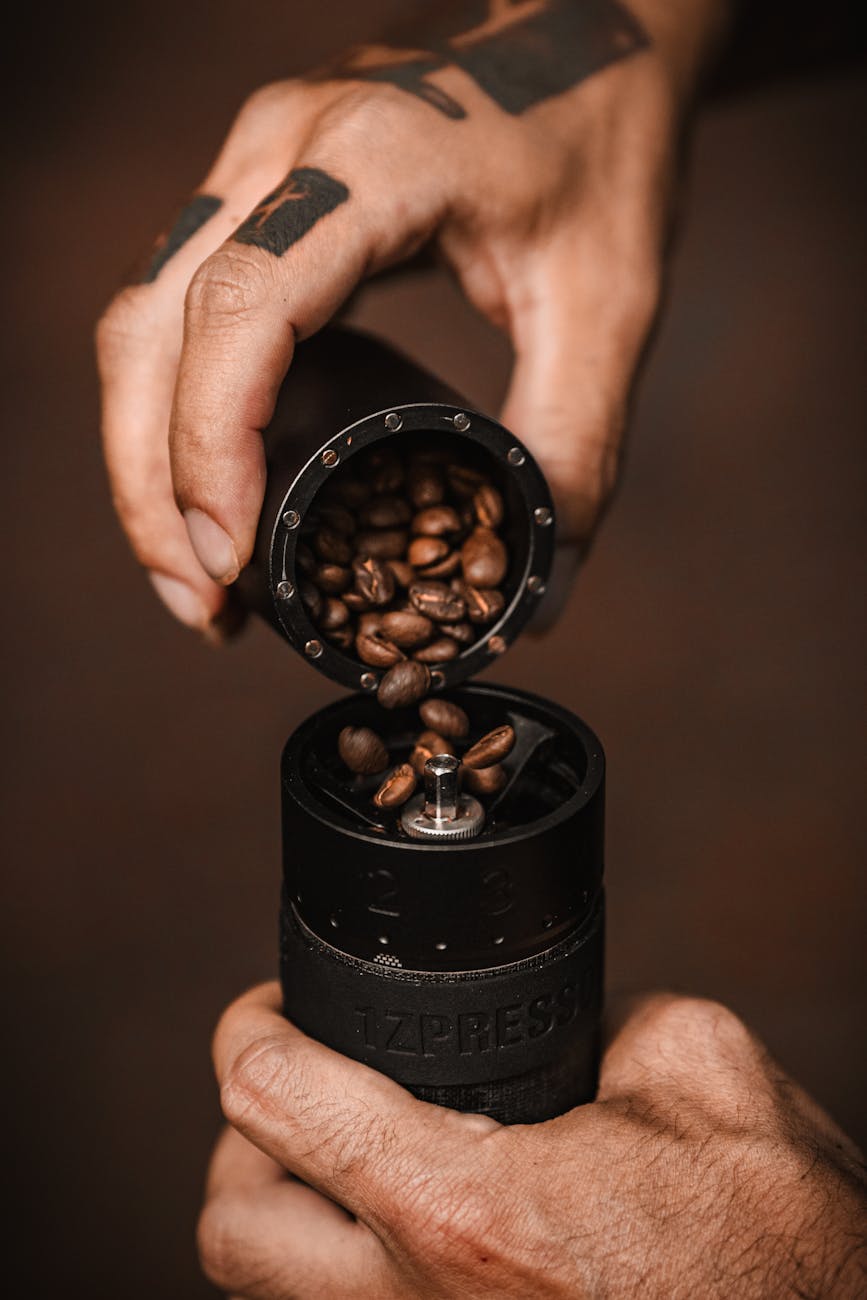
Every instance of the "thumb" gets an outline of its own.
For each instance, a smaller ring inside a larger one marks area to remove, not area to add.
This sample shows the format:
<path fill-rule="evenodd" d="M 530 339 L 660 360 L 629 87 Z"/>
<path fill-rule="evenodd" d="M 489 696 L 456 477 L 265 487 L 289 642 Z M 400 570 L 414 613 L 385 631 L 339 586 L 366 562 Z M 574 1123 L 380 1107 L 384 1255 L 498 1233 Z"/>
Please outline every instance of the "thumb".
<path fill-rule="evenodd" d="M 658 274 L 627 265 L 589 240 L 571 235 L 530 262 L 510 319 L 516 361 L 501 420 L 527 443 L 549 481 L 556 508 L 557 546 L 548 591 L 533 625 L 536 631 L 546 630 L 559 616 L 575 576 L 617 482 L 631 386 L 658 301 Z"/>

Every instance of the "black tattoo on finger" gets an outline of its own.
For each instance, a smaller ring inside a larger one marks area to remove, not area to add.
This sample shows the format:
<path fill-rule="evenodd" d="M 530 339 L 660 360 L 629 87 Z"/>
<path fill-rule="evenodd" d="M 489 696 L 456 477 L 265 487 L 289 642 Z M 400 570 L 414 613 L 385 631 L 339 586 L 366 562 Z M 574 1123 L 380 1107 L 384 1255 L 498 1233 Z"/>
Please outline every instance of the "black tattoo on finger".
<path fill-rule="evenodd" d="M 236 242 L 260 247 L 280 257 L 319 221 L 348 199 L 350 192 L 346 185 L 317 168 L 301 167 L 292 170 L 281 185 L 263 199 L 232 237 Z"/>
<path fill-rule="evenodd" d="M 157 242 L 145 269 L 139 278 L 141 283 L 150 283 L 154 281 L 170 258 L 222 207 L 223 200 L 215 196 L 202 193 L 195 195 L 181 210 L 168 232 L 162 235 Z"/>

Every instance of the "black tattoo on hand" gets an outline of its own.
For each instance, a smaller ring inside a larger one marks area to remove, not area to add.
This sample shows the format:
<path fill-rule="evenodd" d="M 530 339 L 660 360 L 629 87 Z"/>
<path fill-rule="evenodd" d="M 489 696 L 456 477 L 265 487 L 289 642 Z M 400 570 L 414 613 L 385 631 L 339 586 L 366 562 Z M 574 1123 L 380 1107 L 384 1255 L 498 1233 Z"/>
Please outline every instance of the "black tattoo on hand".
<path fill-rule="evenodd" d="M 461 32 L 448 31 L 440 18 L 434 31 L 414 38 L 407 33 L 405 52 L 395 47 L 396 60 L 369 64 L 351 54 L 323 74 L 330 77 L 388 82 L 420 98 L 454 120 L 468 116 L 465 107 L 429 79 L 429 74 L 450 66 L 461 67 L 501 109 L 516 116 L 541 101 L 563 93 L 601 69 L 650 45 L 643 27 L 618 0 L 512 0 L 505 10 L 494 0 L 470 0 L 464 7 L 464 19 L 474 25 Z"/>
<path fill-rule="evenodd" d="M 235 241 L 264 248 L 276 256 L 281 256 L 321 219 L 349 198 L 349 189 L 342 183 L 318 168 L 301 167 L 292 170 L 283 182 L 262 201 L 232 236 Z"/>
<path fill-rule="evenodd" d="M 169 231 L 160 237 L 145 270 L 140 277 L 140 283 L 150 283 L 155 280 L 166 263 L 222 206 L 223 200 L 215 196 L 204 194 L 197 194 L 181 210 Z"/>

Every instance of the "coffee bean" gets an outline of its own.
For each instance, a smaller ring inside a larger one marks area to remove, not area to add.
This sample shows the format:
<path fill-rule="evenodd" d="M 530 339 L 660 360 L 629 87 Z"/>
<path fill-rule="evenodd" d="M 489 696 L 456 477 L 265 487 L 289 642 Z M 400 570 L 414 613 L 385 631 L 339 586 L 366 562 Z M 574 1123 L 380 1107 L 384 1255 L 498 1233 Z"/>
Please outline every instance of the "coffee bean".
<path fill-rule="evenodd" d="M 424 766 L 428 759 L 441 755 L 454 755 L 454 748 L 451 742 L 444 737 L 431 730 L 426 730 L 419 735 L 410 757 L 409 762 L 415 772 L 421 776 L 424 770 Z"/>
<path fill-rule="evenodd" d="M 404 763 L 393 770 L 385 779 L 373 797 L 373 801 L 376 806 L 382 808 L 390 808 L 399 806 L 406 802 L 415 789 L 417 782 L 416 774 L 408 763 Z"/>
<path fill-rule="evenodd" d="M 507 774 L 504 768 L 497 763 L 484 769 L 476 770 L 462 766 L 460 770 L 460 775 L 463 787 L 472 794 L 479 796 L 489 796 L 497 793 L 504 788 L 507 781 Z"/>
<path fill-rule="evenodd" d="M 413 610 L 391 610 L 383 616 L 380 626 L 384 635 L 403 649 L 413 649 L 430 639 L 433 632 L 433 625 L 430 619 Z"/>
<path fill-rule="evenodd" d="M 374 449 L 366 456 L 365 467 L 368 481 L 375 494 L 392 494 L 399 490 L 404 480 L 404 472 L 402 463 L 394 453 L 384 448 Z"/>
<path fill-rule="evenodd" d="M 412 516 L 411 506 L 405 498 L 394 496 L 383 496 L 374 498 L 363 507 L 359 514 L 359 521 L 365 528 L 392 528 L 403 525 L 408 524 Z"/>
<path fill-rule="evenodd" d="M 330 563 L 345 566 L 350 564 L 353 556 L 353 547 L 351 542 L 343 535 L 327 527 L 320 527 L 313 535 L 313 547 L 320 559 Z"/>
<path fill-rule="evenodd" d="M 463 498 L 472 498 L 481 486 L 486 483 L 485 476 L 469 466 L 457 464 L 450 464 L 446 471 L 449 484 L 455 494 Z"/>
<path fill-rule="evenodd" d="M 395 584 L 394 575 L 384 562 L 369 555 L 368 557 L 356 557 L 353 563 L 356 589 L 370 604 L 378 606 L 386 605 L 394 596 Z"/>
<path fill-rule="evenodd" d="M 469 733 L 469 720 L 464 710 L 457 705 L 444 699 L 434 698 L 423 701 L 418 710 L 425 726 L 440 734 L 449 738 L 461 739 Z"/>
<path fill-rule="evenodd" d="M 356 539 L 356 553 L 362 557 L 372 557 L 385 560 L 392 559 L 402 559 L 406 550 L 408 539 L 407 531 L 395 529 L 362 532 Z"/>
<path fill-rule="evenodd" d="M 324 607 L 324 599 L 318 588 L 302 578 L 298 583 L 298 590 L 302 601 L 314 623 L 318 622 Z"/>
<path fill-rule="evenodd" d="M 379 685 L 377 698 L 382 707 L 390 709 L 403 707 L 421 699 L 430 690 L 430 672 L 426 665 L 410 660 L 406 660 L 396 664 L 385 673 Z"/>
<path fill-rule="evenodd" d="M 440 624 L 439 631 L 457 642 L 461 645 L 467 645 L 472 643 L 476 638 L 476 633 L 470 624 L 465 622 L 461 622 L 454 624 Z"/>
<path fill-rule="evenodd" d="M 352 580 L 352 574 L 349 569 L 339 565 L 331 564 L 319 564 L 313 573 L 313 580 L 320 590 L 330 595 L 339 595 L 346 590 Z"/>
<path fill-rule="evenodd" d="M 412 566 L 404 560 L 386 560 L 386 562 L 394 577 L 397 585 L 405 589 L 409 587 L 414 580 L 415 576 Z"/>
<path fill-rule="evenodd" d="M 411 565 L 417 567 L 428 566 L 442 560 L 449 554 L 449 544 L 440 538 L 429 536 L 418 536 L 410 543 L 407 555 L 408 560 Z"/>
<path fill-rule="evenodd" d="M 324 633 L 329 642 L 337 648 L 346 651 L 353 647 L 355 636 L 352 626 L 347 624 Z"/>
<path fill-rule="evenodd" d="M 460 518 L 457 513 L 452 507 L 443 505 L 429 507 L 420 511 L 413 517 L 411 528 L 413 534 L 434 537 L 440 536 L 445 533 L 457 531 L 461 528 Z"/>
<path fill-rule="evenodd" d="M 351 590 L 344 593 L 342 597 L 344 602 L 353 614 L 363 614 L 371 609 L 371 604 L 361 593 L 356 590 Z"/>
<path fill-rule="evenodd" d="M 430 581 L 415 582 L 409 589 L 410 601 L 417 611 L 438 622 L 457 622 L 463 618 L 465 613 L 465 601 L 442 582 Z"/>
<path fill-rule="evenodd" d="M 428 507 L 438 505 L 443 501 L 445 487 L 442 473 L 438 467 L 425 461 L 416 461 L 411 464 L 407 477 L 407 488 L 412 505 L 418 510 Z"/>
<path fill-rule="evenodd" d="M 461 567 L 461 557 L 459 551 L 453 551 L 437 562 L 418 569 L 418 575 L 426 580 L 441 580 L 451 576 Z"/>
<path fill-rule="evenodd" d="M 501 583 L 506 573 L 508 561 L 504 544 L 493 530 L 479 526 L 470 535 L 464 543 L 461 552 L 463 574 L 469 584 L 482 588 L 493 588 Z"/>
<path fill-rule="evenodd" d="M 476 517 L 480 525 L 490 528 L 496 528 L 502 523 L 504 515 L 504 507 L 502 495 L 492 484 L 483 484 L 474 495 L 473 502 Z"/>
<path fill-rule="evenodd" d="M 378 735 L 370 728 L 347 726 L 341 730 L 338 739 L 338 751 L 341 758 L 349 769 L 358 774 L 369 774 L 381 771 L 388 765 L 388 755 L 385 745 Z"/>
<path fill-rule="evenodd" d="M 295 564 L 296 570 L 308 576 L 312 575 L 317 566 L 316 558 L 310 548 L 306 543 L 299 541 L 296 547 L 295 556 Z"/>
<path fill-rule="evenodd" d="M 380 630 L 372 633 L 359 632 L 355 639 L 355 648 L 360 659 L 366 664 L 377 667 L 389 668 L 405 658 L 402 652 L 395 643 L 387 639 Z"/>
<path fill-rule="evenodd" d="M 356 530 L 356 520 L 354 515 L 343 505 L 327 503 L 317 507 L 317 520 L 320 524 L 344 536 L 352 536 Z"/>
<path fill-rule="evenodd" d="M 478 588 L 465 583 L 462 590 L 466 605 L 467 616 L 473 624 L 486 624 L 493 621 L 501 615 L 505 606 L 505 600 L 501 592 L 496 589 Z"/>
<path fill-rule="evenodd" d="M 475 743 L 463 756 L 463 765 L 469 769 L 484 769 L 499 763 L 511 752 L 515 742 L 515 731 L 510 725 L 504 724 L 488 733 Z"/>
<path fill-rule="evenodd" d="M 458 643 L 449 637 L 440 637 L 426 645 L 416 650 L 412 654 L 413 659 L 426 664 L 434 664 L 447 662 L 457 656 L 460 650 Z"/>
<path fill-rule="evenodd" d="M 324 494 L 328 499 L 338 502 L 351 510 L 357 510 L 370 498 L 370 487 L 360 479 L 342 473 L 339 477 L 331 480 L 327 486 Z"/>
<path fill-rule="evenodd" d="M 330 632 L 345 625 L 350 617 L 348 608 L 342 600 L 334 597 L 326 597 L 323 603 L 322 611 L 316 620 L 318 627 L 325 632 Z"/>

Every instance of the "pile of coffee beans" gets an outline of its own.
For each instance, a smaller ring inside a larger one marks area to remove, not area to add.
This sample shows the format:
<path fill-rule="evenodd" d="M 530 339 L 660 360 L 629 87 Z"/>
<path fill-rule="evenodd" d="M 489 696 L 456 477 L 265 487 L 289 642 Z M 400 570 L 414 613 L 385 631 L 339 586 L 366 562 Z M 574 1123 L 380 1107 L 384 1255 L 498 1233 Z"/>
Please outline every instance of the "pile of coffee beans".
<path fill-rule="evenodd" d="M 509 554 L 499 531 L 504 521 L 504 501 L 498 488 L 478 469 L 449 461 L 435 452 L 418 452 L 402 457 L 391 448 L 373 448 L 336 474 L 317 499 L 295 551 L 299 594 L 321 637 L 346 652 L 354 651 L 361 663 L 384 670 L 377 697 L 385 709 L 403 707 L 427 696 L 431 684 L 430 669 L 454 658 L 502 614 L 505 603 L 501 588 L 509 567 Z"/>
<path fill-rule="evenodd" d="M 507 779 L 502 763 L 515 744 L 515 731 L 508 723 L 495 728 L 458 755 L 455 744 L 466 740 L 471 724 L 464 710 L 454 703 L 438 698 L 424 700 L 418 709 L 424 728 L 416 738 L 408 760 L 393 767 L 384 778 L 373 797 L 373 804 L 382 809 L 398 808 L 413 794 L 429 757 L 445 754 L 459 756 L 461 760 L 460 777 L 464 787 L 476 796 L 494 795 L 502 789 Z M 348 726 L 341 731 L 338 741 L 339 755 L 350 771 L 359 775 L 372 775 L 384 771 L 390 764 L 388 749 L 382 738 L 370 728 Z"/>

